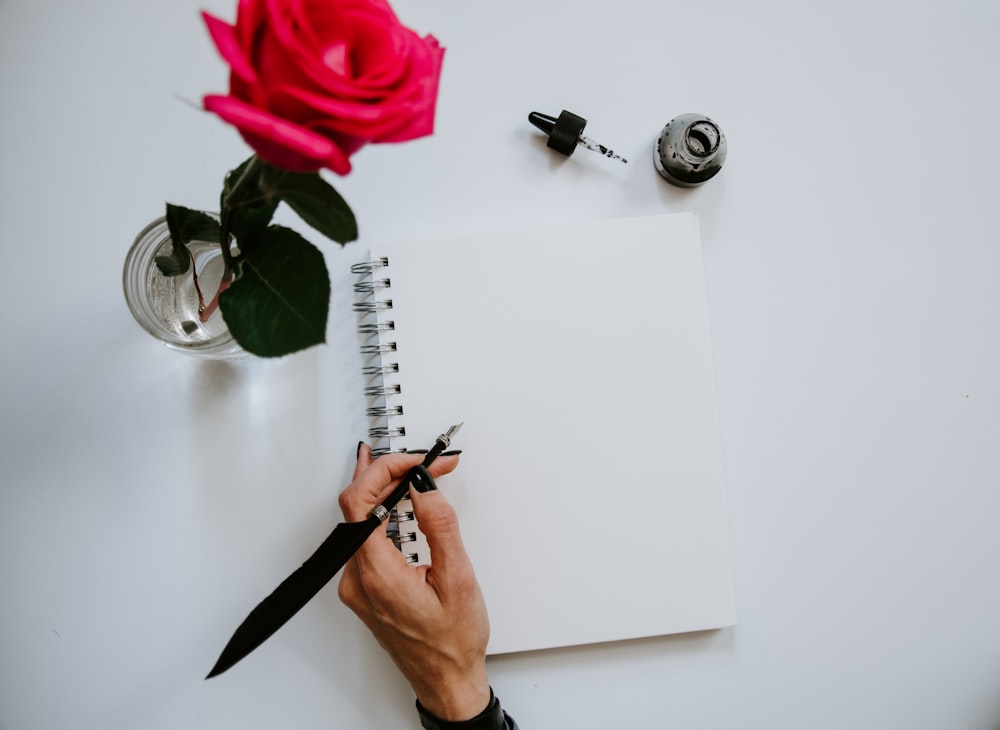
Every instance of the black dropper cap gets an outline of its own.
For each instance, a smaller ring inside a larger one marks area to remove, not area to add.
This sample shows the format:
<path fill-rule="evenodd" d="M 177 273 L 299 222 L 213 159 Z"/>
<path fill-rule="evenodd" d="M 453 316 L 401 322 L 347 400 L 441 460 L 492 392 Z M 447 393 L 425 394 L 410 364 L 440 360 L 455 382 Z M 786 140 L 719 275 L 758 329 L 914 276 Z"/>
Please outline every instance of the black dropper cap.
<path fill-rule="evenodd" d="M 557 118 L 537 112 L 531 112 L 528 117 L 529 122 L 548 135 L 547 146 L 565 155 L 571 155 L 578 143 L 582 133 L 587 123 L 587 120 L 564 109 Z"/>

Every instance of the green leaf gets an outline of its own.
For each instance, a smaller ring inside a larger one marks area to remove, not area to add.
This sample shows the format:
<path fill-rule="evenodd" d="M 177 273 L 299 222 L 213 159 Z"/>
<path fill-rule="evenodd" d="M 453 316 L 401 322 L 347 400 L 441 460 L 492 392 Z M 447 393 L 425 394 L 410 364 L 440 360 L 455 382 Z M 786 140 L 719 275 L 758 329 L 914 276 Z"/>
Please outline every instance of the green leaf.
<path fill-rule="evenodd" d="M 223 189 L 220 195 L 219 208 L 220 211 L 224 210 L 227 198 L 245 172 L 247 168 L 254 159 L 256 155 L 252 155 L 235 168 L 227 172 L 224 181 Z"/>
<path fill-rule="evenodd" d="M 218 220 L 205 212 L 174 205 L 168 204 L 166 217 L 172 238 L 176 241 L 178 240 L 183 244 L 193 241 L 208 241 L 215 242 L 219 241 L 221 233 Z"/>
<path fill-rule="evenodd" d="M 170 255 L 163 255 L 155 257 L 154 261 L 161 274 L 167 277 L 172 277 L 177 276 L 186 272 L 190 266 L 191 258 L 183 244 L 173 243 Z"/>
<path fill-rule="evenodd" d="M 358 227 L 353 211 L 340 194 L 317 173 L 296 173 L 288 172 L 274 181 L 274 192 L 309 225 L 330 239 L 343 244 L 356 239 L 358 235 Z"/>
<path fill-rule="evenodd" d="M 254 180 L 245 194 L 245 200 L 235 202 L 230 223 L 230 230 L 239 244 L 241 251 L 247 252 L 256 241 L 256 235 L 268 226 L 280 202 L 279 198 L 264 179 Z M 255 157 L 251 156 L 237 167 L 227 173 L 220 199 L 220 210 L 224 210 L 227 197 Z M 261 162 L 264 173 L 269 173 L 273 170 L 280 173 L 276 168 L 272 168 Z"/>
<path fill-rule="evenodd" d="M 172 245 L 171 254 L 156 257 L 155 262 L 163 276 L 176 276 L 187 271 L 191 263 L 191 257 L 185 245 L 191 241 L 218 241 L 221 234 L 218 221 L 203 212 L 167 203 L 166 208 L 166 220 L 170 234 Z"/>
<path fill-rule="evenodd" d="M 241 261 L 241 275 L 220 297 L 220 307 L 229 330 L 240 345 L 248 352 L 264 357 L 276 357 L 300 350 L 325 341 L 330 294 L 329 276 L 322 253 L 294 230 L 278 226 L 269 226 L 259 237 L 258 245 Z"/>

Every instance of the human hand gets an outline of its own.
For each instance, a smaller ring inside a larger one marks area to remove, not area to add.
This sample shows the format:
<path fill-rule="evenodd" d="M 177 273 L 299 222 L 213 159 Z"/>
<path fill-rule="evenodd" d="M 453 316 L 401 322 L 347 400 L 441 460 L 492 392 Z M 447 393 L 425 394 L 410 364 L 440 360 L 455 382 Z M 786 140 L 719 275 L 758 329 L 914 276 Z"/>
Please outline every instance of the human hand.
<path fill-rule="evenodd" d="M 459 721 L 473 718 L 490 703 L 491 693 L 485 666 L 485 653 L 490 632 L 485 602 L 461 539 L 456 513 L 440 491 L 421 493 L 410 491 L 414 512 L 431 551 L 432 565 L 411 567 L 383 530 L 376 530 L 344 568 L 339 585 L 339 598 L 360 617 L 409 682 L 422 706 L 442 720 Z M 352 482 L 338 498 L 346 521 L 364 520 L 371 509 L 382 501 L 412 467 L 422 463 L 422 454 L 390 454 L 372 461 L 370 448 L 362 444 Z M 440 457 L 428 468 L 434 478 L 452 471 L 458 464 L 457 456 Z"/>

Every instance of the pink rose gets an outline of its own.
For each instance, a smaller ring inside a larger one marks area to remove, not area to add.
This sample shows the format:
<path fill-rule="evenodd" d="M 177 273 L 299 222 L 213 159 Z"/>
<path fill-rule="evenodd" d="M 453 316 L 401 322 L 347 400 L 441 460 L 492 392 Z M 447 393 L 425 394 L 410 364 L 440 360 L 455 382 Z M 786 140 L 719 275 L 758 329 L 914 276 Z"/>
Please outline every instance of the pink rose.
<path fill-rule="evenodd" d="M 202 14 L 217 49 L 231 67 L 229 96 L 207 95 L 203 106 L 235 126 L 260 158 L 276 166 L 300 173 L 328 168 L 343 176 L 351 170 L 350 156 L 368 142 L 400 142 L 432 134 L 437 93 L 444 50 L 433 36 L 422 38 L 401 24 L 386 0 L 239 0 L 235 27 L 206 13 Z"/>

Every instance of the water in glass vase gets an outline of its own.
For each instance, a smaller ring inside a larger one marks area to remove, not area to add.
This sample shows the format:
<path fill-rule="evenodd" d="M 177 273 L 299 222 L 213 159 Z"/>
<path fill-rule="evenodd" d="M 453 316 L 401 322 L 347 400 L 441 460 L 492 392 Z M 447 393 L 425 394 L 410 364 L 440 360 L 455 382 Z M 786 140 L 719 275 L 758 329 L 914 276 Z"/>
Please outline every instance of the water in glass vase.
<path fill-rule="evenodd" d="M 149 333 L 171 348 L 204 358 L 221 359 L 246 355 L 229 333 L 220 311 L 216 309 L 205 322 L 201 322 L 200 309 L 202 301 L 207 305 L 215 295 L 224 270 L 224 264 L 218 242 L 200 241 L 191 242 L 187 247 L 192 257 L 192 265 L 186 273 L 173 277 L 164 276 L 155 265 L 155 258 L 171 253 L 172 243 L 165 219 L 161 218 L 146 227 L 137 237 L 126 258 L 123 279 L 126 301 L 137 322 Z"/>

